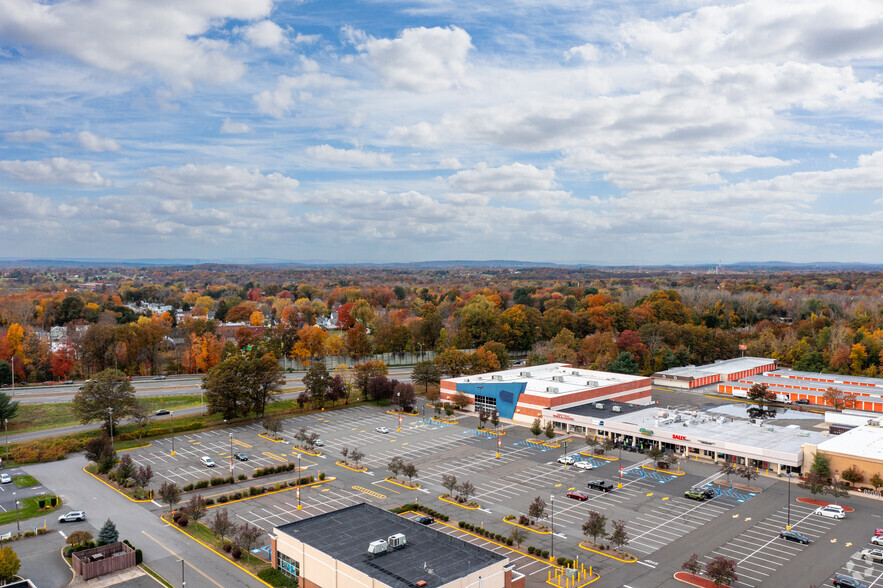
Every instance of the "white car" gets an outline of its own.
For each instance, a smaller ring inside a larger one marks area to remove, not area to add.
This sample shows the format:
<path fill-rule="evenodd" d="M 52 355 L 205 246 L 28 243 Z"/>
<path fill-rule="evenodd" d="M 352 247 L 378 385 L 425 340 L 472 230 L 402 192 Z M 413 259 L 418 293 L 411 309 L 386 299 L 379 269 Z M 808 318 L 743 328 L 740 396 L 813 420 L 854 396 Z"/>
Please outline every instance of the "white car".
<path fill-rule="evenodd" d="M 814 512 L 814 514 L 818 515 L 837 519 L 841 519 L 845 518 L 845 510 L 841 506 L 837 505 L 828 505 L 826 506 L 817 508 Z"/>
<path fill-rule="evenodd" d="M 315 444 L 318 447 L 322 447 L 325 445 L 323 440 L 322 439 L 318 439 Z"/>
<path fill-rule="evenodd" d="M 568 465 L 572 465 L 576 463 L 575 457 L 567 455 L 565 455 L 558 458 L 558 463 Z"/>
<path fill-rule="evenodd" d="M 13 482 L 12 481 L 12 479 L 10 475 L 5 473 L 1 473 L 3 474 L 0 474 L 0 484 L 4 484 Z"/>
<path fill-rule="evenodd" d="M 863 560 L 871 560 L 878 563 L 883 562 L 883 550 L 879 549 L 866 548 L 861 551 L 861 556 Z"/>
<path fill-rule="evenodd" d="M 207 456 L 204 456 L 200 458 L 201 463 L 207 467 L 214 467 L 215 463 L 212 458 L 211 458 Z"/>
<path fill-rule="evenodd" d="M 385 434 L 389 433 L 389 429 L 386 427 L 385 426 L 381 426 L 381 427 L 374 428 L 376 432 Z"/>
<path fill-rule="evenodd" d="M 875 536 L 870 539 L 871 544 L 883 546 L 883 536 Z"/>
<path fill-rule="evenodd" d="M 59 516 L 58 521 L 62 523 L 64 522 L 83 521 L 87 518 L 84 511 L 73 511 L 66 514 Z"/>
<path fill-rule="evenodd" d="M 588 461 L 579 461 L 574 464 L 577 468 L 586 470 L 590 470 L 594 469 L 594 465 L 590 462 Z"/>
<path fill-rule="evenodd" d="M 158 375 L 154 377 L 153 380 L 160 381 L 166 380 L 166 376 L 164 375 Z"/>

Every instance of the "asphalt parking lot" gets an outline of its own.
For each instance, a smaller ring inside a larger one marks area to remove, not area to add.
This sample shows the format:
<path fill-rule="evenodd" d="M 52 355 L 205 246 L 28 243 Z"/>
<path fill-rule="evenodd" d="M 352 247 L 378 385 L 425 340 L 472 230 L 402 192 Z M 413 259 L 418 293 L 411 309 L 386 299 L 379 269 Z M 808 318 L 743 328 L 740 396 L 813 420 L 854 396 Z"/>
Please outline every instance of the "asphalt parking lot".
<path fill-rule="evenodd" d="M 365 501 L 386 509 L 415 501 L 449 515 L 453 521 L 465 521 L 507 536 L 514 528 L 502 518 L 523 513 L 537 495 L 545 500 L 548 508 L 540 521 L 550 527 L 554 516 L 554 553 L 593 566 L 603 577 L 595 586 L 607 586 L 605 578 L 627 578 L 613 582 L 637 588 L 666 585 L 669 580 L 638 581 L 647 574 L 664 571 L 669 579 L 682 563 L 681 552 L 692 548 L 703 563 L 720 554 L 738 561 L 739 586 L 782 585 L 782 578 L 794 578 L 794 561 L 804 557 L 810 563 L 799 568 L 804 580 L 786 585 L 830 585 L 834 573 L 860 574 L 868 586 L 880 571 L 880 565 L 855 559 L 867 538 L 858 541 L 859 513 L 843 522 L 806 515 L 814 509 L 792 501 L 791 518 L 794 528 L 814 539 L 807 547 L 779 539 L 778 532 L 788 522 L 783 480 L 762 476 L 751 483 L 763 491 L 749 492 L 713 483 L 720 475 L 715 465 L 686 460 L 669 472 L 652 470 L 643 454 L 616 451 L 593 457 L 581 436 L 568 437 L 567 453 L 592 464 L 590 471 L 557 463 L 565 446 L 549 447 L 525 441 L 532 436 L 525 426 L 504 425 L 497 458 L 497 436 L 476 433 L 477 418 L 459 415 L 459 424 L 448 425 L 405 414 L 398 432 L 398 417 L 379 407 L 361 406 L 284 420 L 283 434 L 287 440 L 301 427 L 319 433 L 324 443 L 321 456 L 300 455 L 305 474 L 327 473 L 329 481 L 301 490 L 300 507 L 295 489 L 215 507 L 226 508 L 237 521 L 252 523 L 269 532 L 276 526 Z M 297 460 L 298 453 L 287 443 L 275 443 L 260 436 L 264 428 L 254 425 L 176 437 L 174 458 L 170 440 L 162 440 L 149 447 L 130 451 L 136 463 L 150 463 L 156 472 L 155 485 L 169 479 L 182 485 L 213 476 L 228 475 L 231 431 L 234 450 L 248 453 L 249 462 L 233 462 L 234 474 L 249 473 L 255 468 Z M 629 540 L 625 549 L 639 558 L 636 564 L 627 564 L 578 548 L 583 536 L 581 527 L 591 509 L 606 515 L 609 531 L 613 520 L 625 521 Z M 543 586 L 550 566 L 455 528 L 444 531 L 496 550 L 508 551 L 517 568 L 528 575 L 528 586 Z M 445 473 L 474 483 L 479 510 L 468 510 L 439 500 Z M 398 456 L 417 465 L 419 489 L 408 489 L 385 480 L 388 462 Z M 361 449 L 368 472 L 357 472 L 335 465 L 344 446 Z M 714 489 L 714 498 L 699 502 L 685 498 L 684 491 L 696 485 Z M 524 545 L 552 551 L 552 535 L 529 533 Z M 609 494 L 586 488 L 586 482 L 598 478 L 615 485 Z M 568 490 L 582 490 L 590 496 L 585 502 L 566 498 Z M 880 503 L 858 498 L 852 506 L 872 510 Z M 213 458 L 218 465 L 210 470 L 198 462 L 203 454 Z M 205 495 L 231 491 L 224 486 L 207 490 Z M 374 430 L 383 425 L 390 430 L 385 435 Z M 801 492 L 793 485 L 794 499 Z"/>

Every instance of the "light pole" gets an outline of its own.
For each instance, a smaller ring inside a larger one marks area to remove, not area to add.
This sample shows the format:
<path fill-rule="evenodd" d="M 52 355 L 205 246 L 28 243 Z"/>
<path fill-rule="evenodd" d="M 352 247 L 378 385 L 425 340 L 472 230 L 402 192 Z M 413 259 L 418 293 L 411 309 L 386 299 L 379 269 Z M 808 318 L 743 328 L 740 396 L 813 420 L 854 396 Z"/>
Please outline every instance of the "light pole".
<path fill-rule="evenodd" d="M 620 463 L 619 470 L 619 479 L 618 488 L 622 489 L 622 480 L 623 468 L 621 459 L 622 455 L 622 450 L 623 440 L 624 439 L 620 438 L 619 443 L 619 459 Z"/>
<path fill-rule="evenodd" d="M 113 422 L 113 408 L 109 406 L 108 410 L 109 414 L 109 425 L 111 441 L 111 446 L 113 450 L 114 443 Z"/>
<path fill-rule="evenodd" d="M 787 522 L 786 529 L 791 531 L 790 518 L 790 514 L 791 500 L 790 496 L 791 480 L 791 473 L 790 471 L 786 473 L 788 480 L 788 499 L 787 518 Z"/>
<path fill-rule="evenodd" d="M 396 400 L 396 405 L 398 406 L 399 410 L 398 419 L 397 432 L 400 432 L 401 430 L 402 412 L 402 408 L 399 404 L 399 399 L 400 395 L 401 394 L 397 393 L 395 394 Z"/>
<path fill-rule="evenodd" d="M 6 445 L 6 458 L 8 461 L 9 457 L 8 436 L 8 418 L 4 418 L 4 426 Z"/>
<path fill-rule="evenodd" d="M 170 432 L 172 445 L 171 450 L 171 455 L 173 456 L 175 455 L 174 442 L 174 434 L 173 415 L 172 411 L 169 411 L 170 421 Z"/>
<path fill-rule="evenodd" d="M 14 374 L 15 358 L 14 356 L 11 356 L 10 361 L 11 359 L 11 366 L 12 368 L 11 373 L 12 395 L 14 398 L 15 394 L 15 378 Z"/>
<path fill-rule="evenodd" d="M 551 557 L 554 561 L 554 495 L 550 495 L 550 517 L 551 535 L 550 533 L 551 541 Z"/>
<path fill-rule="evenodd" d="M 15 499 L 16 513 L 16 517 L 17 529 L 19 534 L 21 533 L 20 529 L 19 512 L 19 503 L 18 499 Z M 14 498 L 16 494 L 15 492 L 14 492 L 13 493 Z"/>
<path fill-rule="evenodd" d="M 186 583 L 184 579 L 184 561 L 185 560 L 181 559 L 181 584 L 182 588 L 186 587 Z"/>
<path fill-rule="evenodd" d="M 297 496 L 298 502 L 297 511 L 302 509 L 300 493 L 300 489 L 301 483 L 300 485 L 301 477 L 300 473 L 301 471 L 301 455 L 302 454 L 298 453 L 298 468 L 297 491 Z"/>
<path fill-rule="evenodd" d="M 232 444 L 233 436 L 232 432 L 229 433 L 230 449 L 230 456 L 229 461 L 231 476 L 233 472 L 233 451 Z"/>

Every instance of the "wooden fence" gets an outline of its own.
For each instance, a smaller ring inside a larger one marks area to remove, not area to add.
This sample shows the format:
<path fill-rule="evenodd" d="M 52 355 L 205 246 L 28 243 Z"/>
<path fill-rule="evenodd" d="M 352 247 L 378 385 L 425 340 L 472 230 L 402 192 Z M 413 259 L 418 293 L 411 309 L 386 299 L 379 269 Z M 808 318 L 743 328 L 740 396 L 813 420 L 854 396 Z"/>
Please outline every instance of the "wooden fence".
<path fill-rule="evenodd" d="M 75 574 L 81 576 L 85 581 L 96 577 L 123 570 L 136 565 L 136 558 L 135 551 L 127 545 L 121 542 L 115 543 L 81 551 L 74 553 L 72 557 L 72 563 Z"/>

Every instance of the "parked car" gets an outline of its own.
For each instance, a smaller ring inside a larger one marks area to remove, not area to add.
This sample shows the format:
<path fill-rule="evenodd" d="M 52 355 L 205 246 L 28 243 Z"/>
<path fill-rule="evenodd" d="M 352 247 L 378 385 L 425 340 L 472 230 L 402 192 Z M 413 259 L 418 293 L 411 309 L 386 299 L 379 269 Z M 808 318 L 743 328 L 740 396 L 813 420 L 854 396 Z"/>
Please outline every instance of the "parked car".
<path fill-rule="evenodd" d="M 389 429 L 387 427 L 383 426 L 375 428 L 375 431 L 379 433 L 385 434 L 389 433 Z"/>
<path fill-rule="evenodd" d="M 879 545 L 883 546 L 883 536 L 876 535 L 870 539 L 870 543 L 875 545 Z"/>
<path fill-rule="evenodd" d="M 212 458 L 211 458 L 207 456 L 202 456 L 200 459 L 201 463 L 207 467 L 214 467 L 215 463 Z"/>
<path fill-rule="evenodd" d="M 569 499 L 570 498 L 576 499 L 582 501 L 588 500 L 589 496 L 587 493 L 580 491 L 568 491 L 566 495 Z"/>
<path fill-rule="evenodd" d="M 832 583 L 835 587 L 840 588 L 869 588 L 865 584 L 854 578 L 841 574 L 836 574 L 834 579 Z"/>
<path fill-rule="evenodd" d="M 155 380 L 162 381 L 167 379 L 168 378 L 164 375 L 158 375 L 153 378 L 153 380 Z"/>
<path fill-rule="evenodd" d="M 591 462 L 582 460 L 584 461 L 578 461 L 574 464 L 577 468 L 586 470 L 590 470 L 594 469 L 594 465 Z"/>
<path fill-rule="evenodd" d="M 318 447 L 322 447 L 325 445 L 323 440 L 321 439 L 317 439 L 315 445 Z"/>
<path fill-rule="evenodd" d="M 10 475 L 5 473 L 1 473 L 3 474 L 0 474 L 0 484 L 4 484 L 11 483 L 12 479 Z"/>
<path fill-rule="evenodd" d="M 86 520 L 86 516 L 84 511 L 72 511 L 58 517 L 58 521 L 61 523 L 67 522 L 82 521 Z"/>
<path fill-rule="evenodd" d="M 597 490 L 604 492 L 609 492 L 613 490 L 613 485 L 602 480 L 592 480 L 587 483 L 587 488 Z"/>
<path fill-rule="evenodd" d="M 154 414 L 158 416 L 171 414 L 170 413 L 170 411 L 166 409 L 157 409 Z"/>
<path fill-rule="evenodd" d="M 871 560 L 875 562 L 879 563 L 883 562 L 883 550 L 867 548 L 862 550 L 861 554 L 862 560 Z"/>
<path fill-rule="evenodd" d="M 427 516 L 421 516 L 414 520 L 416 522 L 420 524 L 426 525 L 430 525 L 434 522 L 434 518 Z"/>
<path fill-rule="evenodd" d="M 883 536 L 883 528 L 876 528 L 875 531 L 874 535 L 877 536 Z"/>
<path fill-rule="evenodd" d="M 249 459 L 247 455 L 245 453 L 241 452 L 237 452 L 233 454 L 234 458 L 240 461 L 248 461 Z"/>
<path fill-rule="evenodd" d="M 703 489 L 697 488 L 692 488 L 687 490 L 684 494 L 685 498 L 693 499 L 694 500 L 703 501 L 708 497 L 706 493 Z"/>
<path fill-rule="evenodd" d="M 795 404 L 804 405 L 809 405 L 810 403 L 811 402 L 807 399 L 799 399 L 795 401 Z"/>
<path fill-rule="evenodd" d="M 814 514 L 831 518 L 840 519 L 845 518 L 845 510 L 841 506 L 837 505 L 829 505 L 817 508 L 814 512 Z"/>
<path fill-rule="evenodd" d="M 557 460 L 558 463 L 568 465 L 573 465 L 576 461 L 574 457 L 567 455 L 563 455 L 565 456 L 560 456 Z"/>
<path fill-rule="evenodd" d="M 783 530 L 779 532 L 779 537 L 787 540 L 809 545 L 810 539 L 806 536 L 796 531 L 792 530 Z"/>

